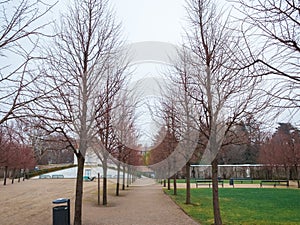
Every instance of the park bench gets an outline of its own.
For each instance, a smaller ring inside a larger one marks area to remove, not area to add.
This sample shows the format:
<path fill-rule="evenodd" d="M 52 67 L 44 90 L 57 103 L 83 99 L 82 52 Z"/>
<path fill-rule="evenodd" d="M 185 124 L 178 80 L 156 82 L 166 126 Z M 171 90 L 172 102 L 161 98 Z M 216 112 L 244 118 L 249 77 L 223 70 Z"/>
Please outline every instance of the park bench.
<path fill-rule="evenodd" d="M 248 177 L 244 178 L 230 178 L 229 183 L 231 185 L 234 187 L 234 182 L 237 181 L 241 183 L 242 184 L 245 182 L 249 182 L 253 183 L 253 179 L 251 177 Z"/>
<path fill-rule="evenodd" d="M 43 175 L 39 175 L 39 179 L 48 179 L 52 177 L 49 175 L 41 174 Z"/>
<path fill-rule="evenodd" d="M 208 185 L 209 187 L 210 188 L 212 184 L 212 180 L 210 179 L 206 179 L 202 180 L 195 180 L 196 186 L 197 189 L 198 187 L 198 185 Z M 223 188 L 224 186 L 224 181 L 222 180 L 218 180 L 218 183 L 220 186 L 221 184 Z"/>
<path fill-rule="evenodd" d="M 280 185 L 284 185 L 288 187 L 289 187 L 289 180 L 261 180 L 260 185 L 261 188 L 263 185 L 263 184 L 266 185 L 273 185 L 275 187 Z"/>
<path fill-rule="evenodd" d="M 64 175 L 59 174 L 57 175 L 52 175 L 52 179 L 60 179 L 64 178 Z"/>

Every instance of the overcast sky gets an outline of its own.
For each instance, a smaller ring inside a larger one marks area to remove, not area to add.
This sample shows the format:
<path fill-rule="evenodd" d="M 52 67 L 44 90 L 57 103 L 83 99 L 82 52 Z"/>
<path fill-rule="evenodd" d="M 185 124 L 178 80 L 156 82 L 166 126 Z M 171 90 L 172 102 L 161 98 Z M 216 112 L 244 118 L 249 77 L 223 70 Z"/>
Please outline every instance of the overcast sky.
<path fill-rule="evenodd" d="M 181 40 L 183 32 L 183 27 L 186 19 L 185 0 L 113 0 L 110 1 L 115 9 L 118 21 L 121 21 L 124 29 L 124 32 L 129 42 L 150 41 L 158 41 L 169 42 L 177 45 Z M 225 3 L 229 8 L 230 4 L 225 0 L 216 0 L 217 4 L 222 7 Z"/>
<path fill-rule="evenodd" d="M 129 42 L 150 41 L 157 41 L 170 42 L 176 44 L 181 40 L 182 28 L 182 22 L 185 16 L 185 11 L 183 6 L 186 0 L 128 0 L 124 1 L 116 0 L 111 0 L 116 12 L 117 19 L 122 22 L 125 36 Z"/>

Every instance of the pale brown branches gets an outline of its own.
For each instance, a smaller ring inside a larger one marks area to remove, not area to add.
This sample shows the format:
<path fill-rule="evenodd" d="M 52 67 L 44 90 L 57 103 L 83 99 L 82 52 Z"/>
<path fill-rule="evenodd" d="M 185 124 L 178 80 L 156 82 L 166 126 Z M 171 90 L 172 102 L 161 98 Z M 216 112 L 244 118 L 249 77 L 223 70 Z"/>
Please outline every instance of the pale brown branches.
<path fill-rule="evenodd" d="M 37 54 L 40 38 L 48 36 L 45 31 L 45 29 L 50 22 L 44 23 L 42 21 L 54 5 L 47 5 L 38 1 L 31 1 L 23 0 L 14 5 L 11 1 L 0 1 L 0 21 L 1 25 L 0 30 L 0 58 L 2 62 L 0 70 L 0 124 L 1 124 L 8 120 L 21 118 L 25 116 L 25 110 L 30 104 L 35 102 L 42 97 L 43 94 L 38 92 L 36 86 L 40 79 L 40 77 L 36 70 L 35 63 L 42 59 Z"/>

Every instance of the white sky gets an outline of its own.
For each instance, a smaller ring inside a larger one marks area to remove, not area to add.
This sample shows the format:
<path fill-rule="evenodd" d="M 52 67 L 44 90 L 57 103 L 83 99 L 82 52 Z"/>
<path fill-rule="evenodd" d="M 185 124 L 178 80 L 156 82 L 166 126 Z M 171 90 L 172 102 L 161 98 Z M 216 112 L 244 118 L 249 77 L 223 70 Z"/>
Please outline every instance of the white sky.
<path fill-rule="evenodd" d="M 122 22 L 124 33 L 128 41 L 128 42 L 151 41 L 159 41 L 170 42 L 176 45 L 181 40 L 182 28 L 182 22 L 185 16 L 185 10 L 183 6 L 186 0 L 128 0 L 124 1 L 116 0 L 111 0 L 116 12 L 117 20 Z"/>

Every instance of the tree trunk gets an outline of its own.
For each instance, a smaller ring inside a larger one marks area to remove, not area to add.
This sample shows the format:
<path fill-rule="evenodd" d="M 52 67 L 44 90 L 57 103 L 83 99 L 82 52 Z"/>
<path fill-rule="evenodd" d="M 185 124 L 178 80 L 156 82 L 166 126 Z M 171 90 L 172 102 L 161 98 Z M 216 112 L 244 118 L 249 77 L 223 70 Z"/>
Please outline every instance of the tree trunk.
<path fill-rule="evenodd" d="M 170 178 L 168 178 L 167 182 L 168 186 L 167 184 L 168 187 L 167 187 L 169 191 L 171 189 L 170 184 Z"/>
<path fill-rule="evenodd" d="M 177 195 L 177 184 L 176 177 L 177 179 L 177 174 L 178 173 L 174 174 L 174 180 L 173 178 L 174 186 L 173 195 Z"/>
<path fill-rule="evenodd" d="M 12 172 L 12 185 L 14 182 L 16 170 L 16 168 L 14 168 Z"/>
<path fill-rule="evenodd" d="M 23 172 L 23 181 L 25 181 L 26 175 L 26 169 L 24 167 Z"/>
<path fill-rule="evenodd" d="M 126 173 L 125 166 L 123 166 L 123 171 L 122 175 L 123 173 L 122 182 L 122 190 L 125 190 L 125 183 Z"/>
<path fill-rule="evenodd" d="M 191 200 L 190 187 L 190 164 L 188 161 L 186 164 L 186 204 L 191 204 Z"/>
<path fill-rule="evenodd" d="M 296 174 L 297 180 L 298 188 L 300 188 L 300 182 L 298 169 L 298 165 L 295 166 L 296 170 Z"/>
<path fill-rule="evenodd" d="M 21 169 L 19 169 L 18 172 L 18 182 L 20 182 L 21 174 Z"/>
<path fill-rule="evenodd" d="M 131 185 L 134 181 L 134 179 L 135 173 L 134 175 L 133 170 L 131 174 L 131 179 L 130 183 Z"/>
<path fill-rule="evenodd" d="M 128 186 L 129 188 L 130 180 L 131 173 L 129 165 L 127 169 L 128 170 L 127 173 L 127 182 L 126 180 L 127 184 L 127 188 Z"/>
<path fill-rule="evenodd" d="M 98 205 L 100 205 L 100 182 L 101 176 L 100 178 L 100 173 L 98 173 L 98 181 L 97 179 L 98 185 L 98 192 L 97 190 L 98 194 Z"/>
<path fill-rule="evenodd" d="M 120 163 L 118 163 L 117 170 L 117 179 L 116 192 L 116 196 L 119 196 L 119 192 L 120 180 Z"/>
<path fill-rule="evenodd" d="M 106 205 L 107 205 L 107 165 L 106 161 L 103 161 L 103 203 L 101 204 Z"/>
<path fill-rule="evenodd" d="M 214 220 L 214 225 L 222 225 L 222 221 L 220 211 L 219 203 L 218 188 L 218 164 L 217 159 L 214 159 L 211 164 L 212 166 L 212 177 L 213 195 L 213 202 Z"/>
<path fill-rule="evenodd" d="M 4 175 L 4 183 L 2 184 L 6 185 L 7 178 L 8 172 L 8 166 L 5 166 Z"/>
<path fill-rule="evenodd" d="M 76 187 L 75 206 L 74 225 L 81 225 L 82 223 L 82 203 L 83 185 L 83 180 L 84 162 L 85 160 L 81 153 L 80 152 L 77 156 L 78 166 L 77 174 Z"/>

